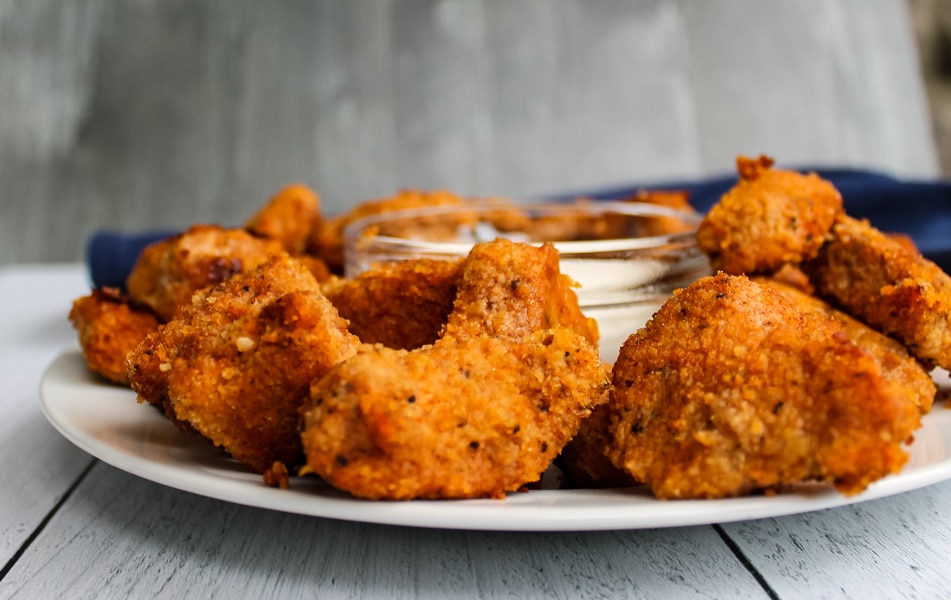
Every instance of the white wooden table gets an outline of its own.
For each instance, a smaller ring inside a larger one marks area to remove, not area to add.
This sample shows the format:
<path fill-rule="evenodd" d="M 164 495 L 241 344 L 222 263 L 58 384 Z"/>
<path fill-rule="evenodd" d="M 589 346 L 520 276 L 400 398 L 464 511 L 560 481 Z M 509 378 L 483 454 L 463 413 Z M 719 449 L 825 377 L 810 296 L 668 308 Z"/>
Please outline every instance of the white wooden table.
<path fill-rule="evenodd" d="M 743 598 L 951 598 L 951 482 L 853 506 L 793 516 L 727 524 L 664 529 L 575 533 L 509 533 L 435 530 L 337 521 L 240 506 L 163 487 L 106 465 L 74 447 L 49 425 L 40 410 L 38 387 L 42 372 L 58 354 L 77 345 L 66 316 L 71 299 L 87 292 L 85 274 L 79 265 L 38 265 L 0 268 L 0 541 L 0 598 L 61 598 L 306 597 L 335 598 L 418 597 L 513 598 L 698 597 Z"/>

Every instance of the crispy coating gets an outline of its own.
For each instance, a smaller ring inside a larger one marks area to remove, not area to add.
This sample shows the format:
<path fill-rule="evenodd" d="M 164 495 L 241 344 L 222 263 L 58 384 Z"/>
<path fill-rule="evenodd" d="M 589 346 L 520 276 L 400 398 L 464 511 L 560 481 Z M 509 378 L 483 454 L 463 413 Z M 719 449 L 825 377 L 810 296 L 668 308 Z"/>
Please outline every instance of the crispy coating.
<path fill-rule="evenodd" d="M 130 298 L 149 307 L 164 321 L 171 320 L 179 306 L 187 304 L 195 291 L 225 280 L 238 273 L 255 268 L 274 255 L 284 253 L 279 242 L 257 238 L 242 230 L 224 228 L 214 225 L 194 225 L 185 232 L 151 245 L 144 250 L 127 278 L 126 284 Z"/>
<path fill-rule="evenodd" d="M 889 232 L 884 234 L 894 241 L 906 247 L 907 250 L 914 253 L 920 253 L 916 243 L 912 237 L 906 234 L 902 233 Z"/>
<path fill-rule="evenodd" d="M 346 331 L 346 323 L 321 293 L 314 278 L 300 263 L 284 255 L 199 293 L 168 323 L 149 336 L 129 355 L 129 377 L 141 400 L 171 408 L 173 418 L 186 423 L 256 471 L 265 473 L 278 461 L 290 466 L 299 462 L 301 447 L 298 431 L 299 408 L 308 392 L 310 382 L 356 352 L 358 340 Z"/>
<path fill-rule="evenodd" d="M 313 230 L 318 227 L 321 218 L 319 197 L 313 191 L 303 184 L 292 184 L 280 190 L 255 214 L 245 223 L 244 228 L 255 236 L 276 241 L 291 255 L 299 255 L 304 252 Z"/>
<path fill-rule="evenodd" d="M 294 259 L 302 263 L 311 273 L 320 284 L 328 281 L 334 277 L 325 261 L 318 257 L 304 254 L 294 256 Z"/>
<path fill-rule="evenodd" d="M 409 351 L 364 344 L 355 357 L 341 364 L 311 386 L 310 401 L 303 411 L 305 428 L 302 436 L 309 468 L 334 485 L 360 497 L 382 499 L 500 497 L 538 479 L 593 408 L 604 401 L 608 380 L 598 357 L 597 346 L 586 337 L 588 322 L 578 318 L 577 300 L 557 268 L 557 256 L 550 245 L 539 248 L 503 240 L 476 245 L 464 262 L 462 277 L 445 332 L 434 344 Z"/>
<path fill-rule="evenodd" d="M 907 351 L 906 347 L 894 339 L 890 338 L 821 300 L 783 282 L 768 278 L 753 278 L 756 282 L 769 287 L 779 292 L 800 310 L 817 312 L 830 316 L 841 323 L 845 332 L 851 340 L 871 354 L 878 362 L 884 376 L 894 383 L 907 400 L 918 407 L 923 414 L 929 412 L 935 399 L 936 385 L 928 371 Z"/>
<path fill-rule="evenodd" d="M 830 483 L 845 494 L 857 494 L 873 481 L 899 470 L 908 458 L 902 445 L 920 424 L 920 412 L 883 375 L 877 361 L 848 338 L 839 322 L 818 312 L 802 312 L 777 292 L 743 278 L 720 274 L 702 279 L 674 295 L 644 328 L 628 338 L 614 367 L 610 405 L 612 442 L 607 451 L 610 459 L 637 479 L 648 484 L 658 498 L 714 498 L 732 496 L 813 480 Z"/>
<path fill-rule="evenodd" d="M 787 263 L 796 264 L 815 257 L 828 235 L 836 216 L 842 212 L 842 199 L 835 187 L 814 173 L 806 174 L 771 168 L 773 161 L 764 155 L 754 160 L 741 156 L 736 161 L 741 180 L 711 208 L 699 227 L 697 237 L 700 249 L 707 254 L 714 269 L 734 274 L 770 273 Z"/>
<path fill-rule="evenodd" d="M 159 327 L 158 319 L 150 311 L 130 305 L 118 290 L 110 288 L 100 288 L 92 291 L 89 295 L 78 298 L 74 301 L 68 317 L 77 332 L 84 359 L 91 370 L 113 382 L 124 385 L 129 384 L 126 366 L 126 356 L 151 332 Z"/>
<path fill-rule="evenodd" d="M 564 328 L 538 331 L 521 340 L 496 337 L 442 338 L 432 346 L 413 351 L 392 350 L 381 346 L 363 346 L 357 356 L 339 365 L 311 388 L 311 399 L 304 413 L 305 427 L 303 435 L 308 467 L 335 486 L 361 498 L 384 499 L 501 497 L 537 479 L 576 431 L 581 421 L 602 398 L 607 383 L 595 349 L 581 336 Z"/>
<path fill-rule="evenodd" d="M 855 317 L 904 343 L 911 353 L 928 366 L 937 365 L 947 369 L 951 368 L 951 278 L 937 266 L 905 243 L 893 239 L 874 228 L 866 221 L 842 216 L 833 227 L 833 239 L 824 246 L 818 257 L 803 266 L 818 294 L 829 299 Z"/>
<path fill-rule="evenodd" d="M 320 286 L 325 295 L 337 309 L 341 316 L 349 321 L 349 330 L 364 343 L 373 344 L 379 343 L 391 348 L 411 349 L 435 342 L 445 325 L 452 310 L 462 272 L 463 260 L 412 259 L 404 261 L 377 265 L 353 279 L 332 278 Z"/>
<path fill-rule="evenodd" d="M 393 196 L 364 202 L 344 214 L 324 219 L 319 227 L 315 228 L 308 245 L 308 252 L 324 259 L 333 273 L 342 273 L 344 264 L 344 231 L 347 225 L 358 219 L 387 212 L 432 206 L 459 204 L 465 202 L 462 198 L 448 191 L 432 191 L 404 190 Z"/>
<path fill-rule="evenodd" d="M 459 338 L 480 335 L 488 335 L 518 338 L 537 330 L 563 326 L 579 333 L 597 347 L 598 341 L 597 323 L 582 313 L 570 278 L 560 273 L 558 252 L 550 242 L 538 248 L 500 238 L 493 242 L 474 245 L 466 260 L 453 311 L 450 315 L 446 327 L 446 334 Z"/>
<path fill-rule="evenodd" d="M 289 479 L 289 473 L 285 464 L 281 462 L 275 462 L 270 469 L 266 470 L 263 474 L 263 481 L 266 486 L 281 489 L 288 489 L 290 484 Z"/>

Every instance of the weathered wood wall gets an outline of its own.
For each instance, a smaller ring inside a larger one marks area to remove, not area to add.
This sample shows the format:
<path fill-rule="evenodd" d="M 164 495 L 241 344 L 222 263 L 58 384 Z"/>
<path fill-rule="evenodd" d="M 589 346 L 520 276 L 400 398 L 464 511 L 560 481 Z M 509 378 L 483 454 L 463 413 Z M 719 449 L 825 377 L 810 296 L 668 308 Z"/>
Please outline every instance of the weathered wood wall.
<path fill-rule="evenodd" d="M 906 6 L 902 0 L 735 0 L 551 1 L 394 0 L 260 2 L 252 0 L 0 0 L 0 263 L 80 260 L 84 239 L 98 227 L 137 230 L 183 226 L 198 221 L 237 224 L 283 183 L 303 180 L 319 191 L 328 212 L 405 187 L 446 187 L 465 194 L 531 195 L 726 171 L 737 153 L 771 153 L 785 165 L 856 165 L 911 176 L 934 176 L 936 162 Z"/>

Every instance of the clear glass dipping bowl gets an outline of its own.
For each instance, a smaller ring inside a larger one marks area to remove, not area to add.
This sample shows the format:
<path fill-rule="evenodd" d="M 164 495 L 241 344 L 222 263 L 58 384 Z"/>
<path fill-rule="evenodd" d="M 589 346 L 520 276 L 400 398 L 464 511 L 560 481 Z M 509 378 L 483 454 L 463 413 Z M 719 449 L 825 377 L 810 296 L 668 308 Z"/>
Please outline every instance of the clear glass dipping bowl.
<path fill-rule="evenodd" d="M 613 363 L 621 346 L 628 336 L 644 325 L 675 289 L 683 287 L 710 272 L 707 258 L 697 247 L 695 233 L 703 215 L 647 203 L 586 201 L 552 204 L 515 204 L 484 201 L 455 205 L 445 205 L 384 213 L 355 220 L 344 230 L 345 276 L 354 277 L 376 263 L 418 258 L 456 258 L 466 256 L 474 243 L 492 240 L 499 237 L 536 244 L 551 241 L 559 251 L 561 270 L 581 286 L 576 290 L 583 313 L 599 322 L 601 360 Z"/>

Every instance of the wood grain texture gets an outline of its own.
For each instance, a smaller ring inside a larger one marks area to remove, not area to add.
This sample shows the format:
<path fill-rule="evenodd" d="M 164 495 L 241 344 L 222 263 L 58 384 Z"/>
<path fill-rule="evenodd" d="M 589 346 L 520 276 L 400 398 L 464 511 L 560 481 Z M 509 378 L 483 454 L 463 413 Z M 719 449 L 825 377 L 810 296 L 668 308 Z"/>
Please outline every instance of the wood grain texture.
<path fill-rule="evenodd" d="M 0 268 L 0 384 L 0 469 L 4 484 L 0 490 L 0 598 L 203 597 L 444 597 L 449 594 L 467 597 L 768 597 L 948 597 L 951 514 L 946 510 L 951 484 L 947 482 L 889 498 L 821 512 L 724 525 L 715 527 L 672 528 L 660 530 L 552 534 L 445 531 L 333 521 L 244 507 L 184 493 L 145 481 L 98 462 L 83 478 L 90 458 L 69 444 L 42 419 L 37 394 L 37 377 L 58 352 L 74 343 L 64 316 L 70 299 L 84 291 L 84 278 L 80 266 Z"/>
<path fill-rule="evenodd" d="M 534 195 L 719 172 L 730 169 L 735 153 L 769 152 L 785 164 L 868 166 L 907 176 L 934 176 L 936 163 L 907 15 L 903 0 L 805 0 L 801 2 L 734 0 L 700 3 L 687 0 L 510 2 L 438 0 L 280 2 L 159 0 L 0 0 L 0 263 L 80 259 L 84 240 L 96 229 L 179 228 L 198 221 L 238 224 L 284 183 L 303 180 L 321 192 L 326 212 L 338 212 L 358 201 L 392 193 L 402 187 L 445 187 L 467 194 Z"/>
<path fill-rule="evenodd" d="M 19 272 L 16 268 L 0 269 L 0 323 L 0 340 L 17 340 L 17 344 L 0 344 L 0 489 L 0 570 L 11 560 L 93 459 L 77 449 L 51 427 L 39 409 L 38 382 L 44 369 L 58 353 L 56 349 L 76 346 L 75 338 L 66 319 L 71 294 L 82 295 L 86 287 L 82 273 L 74 268 L 49 268 L 23 276 L 10 275 Z M 13 298 L 29 298 L 28 302 L 14 305 Z"/>
<path fill-rule="evenodd" d="M 951 564 L 947 558 L 951 546 L 951 518 L 946 507 L 951 494 L 951 481 L 911 492 L 848 507 L 782 518 L 738 523 L 722 526 L 780 597 L 827 598 L 871 598 L 896 597 L 951 598 Z M 935 410 L 947 410 L 942 405 Z"/>
<path fill-rule="evenodd" d="M 555 534 L 468 532 L 382 526 L 320 519 L 244 507 L 171 490 L 99 463 L 0 584 L 0 597 L 27 596 L 84 598 L 115 597 L 188 598 L 292 598 L 309 597 L 332 598 L 607 598 L 612 597 L 701 598 L 715 595 L 732 598 L 765 598 L 762 588 L 738 562 L 711 527 L 635 531 Z"/>

